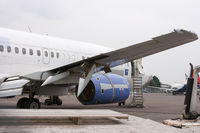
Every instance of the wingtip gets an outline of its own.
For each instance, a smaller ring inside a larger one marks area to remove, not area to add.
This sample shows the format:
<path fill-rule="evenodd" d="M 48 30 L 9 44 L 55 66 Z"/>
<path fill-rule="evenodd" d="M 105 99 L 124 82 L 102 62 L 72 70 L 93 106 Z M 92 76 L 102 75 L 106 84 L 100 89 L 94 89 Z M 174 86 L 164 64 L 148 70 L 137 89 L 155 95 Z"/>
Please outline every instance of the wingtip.
<path fill-rule="evenodd" d="M 187 30 L 179 29 L 174 29 L 174 32 L 181 33 L 185 33 L 183 32 Z"/>
<path fill-rule="evenodd" d="M 182 29 L 174 29 L 174 33 L 175 32 L 180 34 L 187 33 L 193 36 L 194 40 L 197 40 L 198 39 L 198 35 L 195 33 L 194 32 Z"/>

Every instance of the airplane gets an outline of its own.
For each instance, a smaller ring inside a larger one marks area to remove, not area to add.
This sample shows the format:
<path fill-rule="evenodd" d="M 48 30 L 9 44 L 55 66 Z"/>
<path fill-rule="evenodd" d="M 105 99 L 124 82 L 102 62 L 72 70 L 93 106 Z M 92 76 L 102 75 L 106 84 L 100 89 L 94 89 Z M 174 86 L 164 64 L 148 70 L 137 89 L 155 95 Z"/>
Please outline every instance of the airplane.
<path fill-rule="evenodd" d="M 57 104 L 62 104 L 58 96 L 66 95 L 68 90 L 75 86 L 77 99 L 84 105 L 114 103 L 124 103 L 129 96 L 130 90 L 132 89 L 133 83 L 131 76 L 132 67 L 131 62 L 146 56 L 150 55 L 197 40 L 198 36 L 194 33 L 181 29 L 175 30 L 167 34 L 152 38 L 151 40 L 115 50 L 110 48 L 93 44 L 48 36 L 2 28 L 0 28 L 0 97 L 10 97 L 18 95 L 28 95 L 28 97 L 23 97 L 17 101 L 17 108 L 34 109 L 40 109 L 40 102 L 36 96 L 53 96 L 57 102 Z"/>

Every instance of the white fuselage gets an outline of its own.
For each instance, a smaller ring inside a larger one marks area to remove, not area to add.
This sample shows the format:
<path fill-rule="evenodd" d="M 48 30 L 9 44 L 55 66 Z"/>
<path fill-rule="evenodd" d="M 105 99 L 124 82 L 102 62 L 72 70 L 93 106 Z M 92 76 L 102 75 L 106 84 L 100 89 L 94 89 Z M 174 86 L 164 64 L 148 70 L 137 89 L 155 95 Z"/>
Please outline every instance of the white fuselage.
<path fill-rule="evenodd" d="M 21 32 L 19 31 L 11 30 L 0 28 L 0 77 L 7 77 L 11 76 L 24 75 L 35 72 L 47 70 L 72 63 L 83 59 L 103 53 L 111 51 L 112 49 L 106 47 L 100 46 L 93 44 L 75 41 L 63 39 L 52 37 L 45 35 L 40 35 L 32 33 Z M 130 64 L 126 63 L 128 64 L 121 65 L 114 68 L 113 70 L 117 72 L 120 71 L 122 76 L 130 77 L 131 73 Z M 124 72 L 125 68 L 130 69 L 128 75 L 125 75 Z"/>

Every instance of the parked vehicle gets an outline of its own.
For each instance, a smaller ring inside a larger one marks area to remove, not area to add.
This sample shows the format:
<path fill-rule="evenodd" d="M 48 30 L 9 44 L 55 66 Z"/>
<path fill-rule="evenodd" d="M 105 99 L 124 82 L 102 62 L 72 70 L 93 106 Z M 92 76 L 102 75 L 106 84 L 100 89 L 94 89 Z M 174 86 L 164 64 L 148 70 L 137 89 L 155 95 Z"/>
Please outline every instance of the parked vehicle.
<path fill-rule="evenodd" d="M 182 88 L 175 90 L 171 93 L 174 95 L 179 94 L 185 94 L 186 93 L 187 85 L 184 85 Z M 198 85 L 197 88 L 197 95 L 200 95 L 200 85 Z"/>
<path fill-rule="evenodd" d="M 185 94 L 186 92 L 187 85 L 184 85 L 182 88 L 175 90 L 171 93 L 174 95 L 179 94 Z"/>

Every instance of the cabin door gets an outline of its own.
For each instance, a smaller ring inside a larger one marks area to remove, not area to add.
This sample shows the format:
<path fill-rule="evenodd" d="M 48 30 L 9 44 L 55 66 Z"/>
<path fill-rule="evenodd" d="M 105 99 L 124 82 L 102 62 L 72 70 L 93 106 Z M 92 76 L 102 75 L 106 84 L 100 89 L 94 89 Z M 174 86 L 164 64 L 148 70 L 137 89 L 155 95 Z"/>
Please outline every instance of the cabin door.
<path fill-rule="evenodd" d="M 50 56 L 49 49 L 45 48 L 42 50 L 43 62 L 45 64 L 49 64 L 50 62 Z"/>

